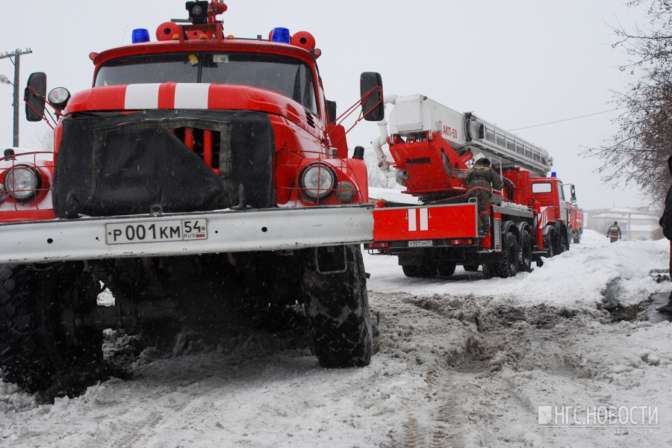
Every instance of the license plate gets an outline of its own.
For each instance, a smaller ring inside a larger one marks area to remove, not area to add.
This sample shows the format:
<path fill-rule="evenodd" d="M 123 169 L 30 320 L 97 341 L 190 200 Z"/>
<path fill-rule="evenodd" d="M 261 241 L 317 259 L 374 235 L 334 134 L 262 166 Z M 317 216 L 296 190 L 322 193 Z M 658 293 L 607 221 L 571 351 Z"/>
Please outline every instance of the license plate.
<path fill-rule="evenodd" d="M 420 248 L 433 247 L 433 243 L 434 244 L 432 240 L 422 240 L 418 241 L 409 241 L 408 243 L 408 247 L 413 248 Z"/>
<path fill-rule="evenodd" d="M 107 245 L 136 244 L 162 242 L 196 241 L 208 239 L 208 224 L 207 219 L 195 219 L 191 220 L 157 221 L 151 221 L 132 223 L 124 223 L 106 224 L 106 241 Z"/>

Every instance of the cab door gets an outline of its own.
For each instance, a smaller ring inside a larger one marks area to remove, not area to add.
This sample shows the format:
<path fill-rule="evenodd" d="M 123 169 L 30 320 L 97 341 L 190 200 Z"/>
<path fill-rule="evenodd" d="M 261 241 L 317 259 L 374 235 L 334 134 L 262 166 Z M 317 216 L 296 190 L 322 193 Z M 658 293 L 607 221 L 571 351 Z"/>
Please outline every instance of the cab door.
<path fill-rule="evenodd" d="M 560 214 L 560 219 L 569 225 L 570 219 L 570 205 L 567 201 L 565 195 L 565 189 L 563 184 L 560 180 L 554 183 L 557 193 L 557 198 L 559 206 Z"/>

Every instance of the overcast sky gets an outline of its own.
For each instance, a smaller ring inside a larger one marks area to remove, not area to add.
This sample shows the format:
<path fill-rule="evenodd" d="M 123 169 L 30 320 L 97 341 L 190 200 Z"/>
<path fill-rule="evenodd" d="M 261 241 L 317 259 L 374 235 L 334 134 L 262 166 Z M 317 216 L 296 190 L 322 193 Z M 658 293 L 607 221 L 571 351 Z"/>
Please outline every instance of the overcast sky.
<path fill-rule="evenodd" d="M 310 1 L 231 0 L 225 19 L 226 33 L 244 37 L 265 36 L 272 27 L 285 26 L 294 31 L 307 30 L 315 34 L 323 55 L 319 62 L 328 97 L 338 102 L 340 111 L 356 100 L 360 71 L 381 71 L 387 94 L 424 94 L 452 108 L 475 113 L 507 130 L 610 109 L 613 91 L 625 91 L 630 79 L 617 68 L 628 60 L 622 49 L 612 49 L 615 26 L 647 25 L 643 10 L 624 7 L 625 0 L 416 0 L 412 2 L 372 0 Z M 155 28 L 166 19 L 186 17 L 183 0 L 52 1 L 35 0 L 7 4 L 0 33 L 0 51 L 31 46 L 35 54 L 23 58 L 22 84 L 31 71 L 47 71 L 50 87 L 64 86 L 73 91 L 85 88 L 91 83 L 92 66 L 88 53 L 130 43 L 131 29 L 146 26 L 153 36 Z M 581 204 L 584 208 L 648 205 L 648 201 L 632 187 L 603 185 L 595 171 L 601 162 L 581 157 L 585 148 L 605 142 L 614 131 L 611 114 L 518 132 L 521 136 L 547 149 L 553 156 L 561 179 L 576 183 Z M 11 145 L 11 86 L 0 85 L 0 145 Z M 47 135 L 45 125 L 22 123 L 22 146 L 39 147 Z M 350 145 L 367 144 L 377 133 L 375 126 L 367 123 L 351 134 Z M 13 68 L 8 60 L 1 60 L 0 73 L 12 78 Z"/>

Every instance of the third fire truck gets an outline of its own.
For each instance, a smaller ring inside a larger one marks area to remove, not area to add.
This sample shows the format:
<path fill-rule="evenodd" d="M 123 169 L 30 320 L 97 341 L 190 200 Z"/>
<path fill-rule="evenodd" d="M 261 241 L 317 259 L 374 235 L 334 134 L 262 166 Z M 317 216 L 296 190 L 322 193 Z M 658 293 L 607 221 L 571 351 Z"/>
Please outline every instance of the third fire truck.
<path fill-rule="evenodd" d="M 398 182 L 406 187 L 405 193 L 416 197 L 421 206 L 379 201 L 374 214 L 374 242 L 367 246 L 373 253 L 397 256 L 405 274 L 410 277 L 450 277 L 458 264 L 468 271 L 482 270 L 486 276 L 511 277 L 522 271 L 529 271 L 534 261 L 541 266 L 543 257 L 551 257 L 568 250 L 572 241 L 578 244 L 582 231 L 582 211 L 577 207 L 575 186 L 564 184 L 552 170 L 553 160 L 547 151 L 495 126 L 471 113 L 460 113 L 422 95 L 386 98 L 392 110 L 388 122 L 380 122 L 381 135 L 375 143 L 381 169 L 396 168 Z M 487 157 L 503 180 L 503 189 L 492 191 L 492 204 L 487 210 L 488 231 L 479 230 L 479 211 L 477 199 L 470 197 L 466 177 L 476 160 Z M 387 144 L 395 163 L 389 162 L 382 149 Z"/>

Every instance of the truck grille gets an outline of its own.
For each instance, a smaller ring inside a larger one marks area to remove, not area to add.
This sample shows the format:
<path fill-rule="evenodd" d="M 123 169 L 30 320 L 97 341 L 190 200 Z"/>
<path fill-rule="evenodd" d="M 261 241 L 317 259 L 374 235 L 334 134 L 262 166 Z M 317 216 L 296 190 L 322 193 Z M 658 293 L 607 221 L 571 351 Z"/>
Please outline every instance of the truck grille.
<path fill-rule="evenodd" d="M 223 136 L 221 132 L 211 130 L 192 128 L 179 128 L 175 130 L 175 135 L 184 143 L 187 148 L 197 154 L 205 164 L 219 174 L 220 170 L 220 159 L 222 152 Z"/>
<path fill-rule="evenodd" d="M 54 182 L 54 208 L 58 217 L 134 215 L 160 210 L 165 213 L 178 213 L 227 209 L 236 206 L 252 208 L 269 208 L 275 204 L 273 161 L 275 150 L 274 134 L 269 117 L 265 113 L 242 111 L 166 111 L 160 110 L 131 115 L 80 115 L 66 118 L 63 122 L 63 135 Z"/>

